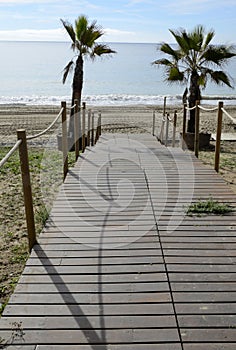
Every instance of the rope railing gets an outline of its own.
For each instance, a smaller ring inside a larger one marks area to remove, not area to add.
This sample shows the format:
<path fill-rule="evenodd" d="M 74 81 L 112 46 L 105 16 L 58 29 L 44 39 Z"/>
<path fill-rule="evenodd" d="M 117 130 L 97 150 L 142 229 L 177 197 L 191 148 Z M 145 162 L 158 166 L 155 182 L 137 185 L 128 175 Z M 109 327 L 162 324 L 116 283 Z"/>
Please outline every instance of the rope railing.
<path fill-rule="evenodd" d="M 65 107 L 68 109 L 66 110 L 71 110 L 75 108 L 77 104 L 76 103 L 70 107 Z"/>
<path fill-rule="evenodd" d="M 15 144 L 10 150 L 4 157 L 0 162 L 0 168 L 4 165 L 13 154 L 19 147 L 22 142 L 22 140 L 18 140 Z"/>
<path fill-rule="evenodd" d="M 168 146 L 169 140 L 169 127 L 170 123 L 174 124 L 172 126 L 173 133 L 172 138 L 172 147 L 175 147 L 176 141 L 177 120 L 177 109 L 176 111 L 175 109 L 174 114 L 172 118 L 169 113 L 165 112 L 165 114 L 161 119 L 161 123 L 160 132 L 158 138 L 159 141 L 166 146 Z M 154 125 L 153 128 L 154 130 Z"/>
<path fill-rule="evenodd" d="M 188 111 L 189 111 L 193 110 L 197 108 L 196 105 L 192 107 L 187 107 L 186 105 L 185 109 Z"/>
<path fill-rule="evenodd" d="M 158 138 L 161 143 L 163 143 L 164 139 L 164 128 L 166 120 L 165 116 L 163 116 L 161 122 L 161 126 L 159 136 Z"/>
<path fill-rule="evenodd" d="M 196 101 L 196 105 L 194 107 L 190 108 L 189 108 L 185 105 L 184 111 L 183 124 L 183 137 L 182 148 L 185 149 L 185 145 L 186 123 L 186 111 L 196 109 L 195 120 L 195 124 L 194 147 L 194 152 L 196 157 L 198 157 L 199 151 L 199 130 L 200 114 L 200 110 L 203 111 L 208 112 L 217 111 L 217 125 L 216 138 L 215 153 L 215 157 L 214 168 L 216 172 L 219 172 L 220 156 L 221 138 L 223 113 L 234 123 L 236 124 L 236 118 L 232 117 L 223 107 L 223 102 L 221 101 L 219 102 L 217 107 L 209 108 L 208 108 L 201 106 L 199 101 Z"/>
<path fill-rule="evenodd" d="M 59 113 L 55 119 L 53 121 L 46 129 L 35 135 L 29 136 L 27 136 L 27 140 L 31 140 L 39 137 L 45 134 L 55 125 L 58 120 L 62 115 L 63 111 L 63 109 L 62 107 Z"/>
<path fill-rule="evenodd" d="M 216 135 L 215 158 L 214 170 L 219 173 L 220 151 L 221 140 L 222 126 L 222 119 L 224 114 L 236 125 L 236 119 L 227 112 L 223 107 L 223 102 L 219 102 L 217 107 L 212 107 L 212 108 L 200 106 L 200 101 L 196 101 L 196 105 L 192 107 L 188 107 L 185 102 L 184 107 L 180 113 L 183 112 L 182 133 L 182 149 L 185 150 L 188 143 L 186 138 L 187 134 L 186 130 L 187 124 L 187 112 L 189 111 L 196 110 L 195 115 L 195 127 L 194 140 L 193 147 L 195 156 L 198 157 L 200 140 L 199 137 L 200 115 L 200 111 L 208 112 L 212 112 L 217 111 L 217 130 Z M 168 144 L 168 137 L 169 123 L 174 120 L 166 113 L 166 98 L 164 98 L 164 111 L 161 123 L 159 138 L 159 141 L 167 146 Z M 173 141 L 172 146 L 175 142 L 175 137 L 173 133 Z M 164 134 L 164 128 L 166 122 L 165 135 Z M 177 114 L 177 111 L 174 112 Z"/>
<path fill-rule="evenodd" d="M 198 108 L 204 111 L 211 112 L 209 111 L 214 111 L 218 110 L 218 107 L 208 108 L 206 108 L 200 105 L 198 105 Z"/>
<path fill-rule="evenodd" d="M 222 111 L 228 118 L 232 120 L 235 125 L 236 123 L 236 118 L 233 118 L 222 106 Z"/>
<path fill-rule="evenodd" d="M 29 250 L 30 252 L 36 241 L 36 235 L 34 215 L 33 204 L 32 190 L 31 185 L 29 165 L 28 152 L 27 141 L 34 139 L 44 134 L 53 127 L 58 120 L 61 116 L 63 111 L 63 107 L 57 116 L 47 129 L 41 132 L 36 135 L 26 137 L 26 131 L 23 129 L 17 130 L 17 136 L 18 140 L 15 144 L 6 155 L 0 162 L 0 167 L 2 167 L 9 159 L 18 148 L 19 150 L 20 163 L 23 191 L 26 217 L 27 228 L 28 236 Z"/>
<path fill-rule="evenodd" d="M 69 137 L 67 129 L 67 112 L 66 102 L 61 102 L 61 108 L 58 114 L 51 124 L 45 129 L 39 133 L 31 136 L 26 136 L 26 132 L 25 129 L 17 130 L 17 136 L 18 140 L 0 162 L 0 168 L 5 164 L 17 149 L 19 149 L 20 162 L 24 201 L 28 236 L 29 252 L 36 242 L 36 235 L 32 191 L 31 186 L 29 165 L 27 141 L 37 138 L 47 133 L 58 121 L 61 116 L 62 133 L 61 148 L 58 146 L 62 151 L 63 155 L 63 177 L 64 181 L 68 170 L 68 137 Z M 88 125 L 87 144 L 85 144 L 85 131 L 86 119 L 85 103 L 83 103 L 83 108 L 81 112 L 83 116 L 83 126 L 84 135 L 82 135 L 84 140 L 83 151 L 86 146 L 94 145 L 98 140 L 98 139 L 101 134 L 101 112 L 99 112 L 96 129 L 94 126 L 94 112 L 89 111 L 87 125 Z M 78 102 L 68 109 L 74 109 L 74 114 L 76 114 L 76 118 L 74 118 L 74 126 L 79 130 L 79 119 L 77 119 L 80 113 L 79 111 Z M 77 160 L 79 153 L 79 149 L 77 149 L 76 158 Z M 94 136 L 96 131 L 96 137 Z M 79 136 L 75 133 L 77 137 Z"/>

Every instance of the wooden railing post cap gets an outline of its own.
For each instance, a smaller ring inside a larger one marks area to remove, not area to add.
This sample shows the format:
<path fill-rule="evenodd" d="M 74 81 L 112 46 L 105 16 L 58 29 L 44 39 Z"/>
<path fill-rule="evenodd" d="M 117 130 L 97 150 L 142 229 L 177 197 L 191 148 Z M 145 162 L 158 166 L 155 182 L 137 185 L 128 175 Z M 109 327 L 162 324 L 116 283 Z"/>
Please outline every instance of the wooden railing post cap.
<path fill-rule="evenodd" d="M 17 131 L 17 135 L 26 133 L 26 130 L 24 129 L 18 129 Z"/>

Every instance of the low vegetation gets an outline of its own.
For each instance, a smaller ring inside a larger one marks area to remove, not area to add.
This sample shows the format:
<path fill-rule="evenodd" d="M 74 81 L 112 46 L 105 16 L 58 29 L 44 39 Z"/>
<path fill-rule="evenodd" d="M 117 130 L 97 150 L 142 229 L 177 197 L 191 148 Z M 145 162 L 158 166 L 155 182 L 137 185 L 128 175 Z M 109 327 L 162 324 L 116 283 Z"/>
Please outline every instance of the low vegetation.
<path fill-rule="evenodd" d="M 0 241 L 0 315 L 3 310 L 19 279 L 28 257 L 28 245 L 22 189 L 19 155 L 16 151 L 6 164 L 0 170 Z M 29 148 L 29 158 L 34 206 L 36 230 L 38 234 L 42 229 L 48 216 L 48 210 L 50 207 L 50 203 L 45 201 L 45 191 L 52 188 L 54 192 L 57 186 L 62 182 L 62 169 L 60 166 L 61 153 L 54 151 L 49 152 L 51 156 L 49 161 L 43 148 Z M 10 149 L 3 146 L 0 150 L 0 160 Z M 72 166 L 74 153 L 70 155 L 70 166 Z M 48 172 L 45 171 L 49 171 L 47 180 L 41 175 Z M 47 182 L 47 188 L 44 186 L 43 181 Z M 48 163 L 50 163 L 50 169 Z"/>
<path fill-rule="evenodd" d="M 220 163 L 220 167 L 219 174 L 227 183 L 236 194 L 236 146 L 235 142 L 226 141 L 222 141 L 221 144 Z M 214 169 L 214 161 L 215 153 L 214 148 L 203 151 L 199 151 L 199 159 L 207 166 L 212 169 Z"/>
<path fill-rule="evenodd" d="M 198 214 L 196 215 L 208 214 L 212 214 L 223 215 L 229 213 L 233 211 L 233 207 L 225 203 L 220 203 L 217 201 L 211 198 L 210 198 L 206 200 L 200 200 L 195 203 L 191 204 L 187 209 L 186 212 L 188 215 Z"/>

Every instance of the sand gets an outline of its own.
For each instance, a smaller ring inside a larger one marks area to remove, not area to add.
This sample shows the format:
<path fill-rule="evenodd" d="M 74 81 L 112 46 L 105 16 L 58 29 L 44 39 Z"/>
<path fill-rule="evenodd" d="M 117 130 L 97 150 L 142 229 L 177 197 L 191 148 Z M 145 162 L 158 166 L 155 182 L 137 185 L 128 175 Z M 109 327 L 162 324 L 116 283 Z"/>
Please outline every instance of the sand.
<path fill-rule="evenodd" d="M 147 105 L 137 105 L 133 106 L 107 106 L 101 107 L 91 106 L 87 106 L 87 110 L 91 109 L 94 113 L 95 117 L 95 125 L 100 112 L 102 117 L 102 132 L 117 133 L 152 133 L 153 121 L 153 114 L 155 114 L 155 135 L 159 136 L 161 128 L 163 116 L 163 106 Z M 50 125 L 60 111 L 60 106 L 29 106 L 28 105 L 0 105 L 0 146 L 12 146 L 16 140 L 16 130 L 22 128 L 26 129 L 28 135 L 33 135 L 39 133 Z M 221 147 L 221 168 L 220 173 L 236 192 L 236 135 L 236 125 L 224 113 L 223 118 L 222 133 L 228 134 L 230 133 L 235 141 L 222 142 Z M 200 131 L 211 133 L 216 133 L 217 125 L 217 111 L 200 111 Z M 45 147 L 48 143 L 49 139 L 54 141 L 54 145 L 56 145 L 56 135 L 62 130 L 59 121 L 50 132 L 41 137 L 29 142 L 30 146 Z M 182 130 L 182 120 L 183 113 L 181 105 L 171 106 L 167 105 L 166 112 L 173 118 L 175 110 L 177 111 L 177 136 Z M 214 167 L 214 148 L 215 142 L 211 141 L 211 149 L 205 151 L 200 153 L 200 157 L 207 166 Z M 227 105 L 227 102 L 224 107 L 227 112 L 234 118 L 236 118 L 236 106 Z M 172 133 L 171 124 L 169 130 L 170 140 Z M 212 108 L 212 106 L 203 106 L 206 108 Z M 67 113 L 69 118 L 70 111 L 69 108 Z"/>
<path fill-rule="evenodd" d="M 155 112 L 156 124 L 156 134 L 160 133 L 163 111 L 163 106 L 136 105 L 134 106 L 113 106 L 101 107 L 87 106 L 87 109 L 92 109 L 95 114 L 95 122 L 100 110 L 102 117 L 103 132 L 130 132 L 135 133 L 148 132 L 152 132 L 153 113 Z M 0 144 L 5 145 L 13 142 L 16 138 L 16 130 L 22 128 L 26 129 L 28 134 L 36 134 L 46 128 L 54 119 L 60 110 L 60 106 L 37 106 L 15 105 L 0 105 Z M 204 132 L 215 133 L 217 126 L 217 111 L 211 111 L 209 112 L 201 111 L 200 120 L 200 130 Z M 176 106 L 167 106 L 166 110 L 172 118 L 176 109 L 177 111 L 177 125 L 180 132 L 182 129 L 182 105 Z M 222 132 L 236 134 L 235 125 L 225 114 L 223 120 Z M 236 119 L 236 106 L 227 106 L 226 104 L 225 108 L 232 117 Z M 68 117 L 70 112 L 68 111 Z"/>

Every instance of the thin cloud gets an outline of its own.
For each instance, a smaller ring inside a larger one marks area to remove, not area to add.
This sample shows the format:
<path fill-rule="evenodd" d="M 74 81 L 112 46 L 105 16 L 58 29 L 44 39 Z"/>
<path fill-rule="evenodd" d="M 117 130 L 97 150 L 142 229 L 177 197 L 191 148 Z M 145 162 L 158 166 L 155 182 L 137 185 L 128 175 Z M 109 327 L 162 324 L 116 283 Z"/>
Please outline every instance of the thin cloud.
<path fill-rule="evenodd" d="M 62 28 L 58 28 L 56 29 L 46 29 L 44 30 L 26 29 L 11 30 L 5 31 L 0 31 L 0 40 L 12 40 L 16 41 L 20 40 L 25 41 L 68 41 L 68 38 Z"/>
<path fill-rule="evenodd" d="M 108 40 L 111 41 L 123 41 L 127 39 L 127 37 L 129 37 L 131 38 L 136 36 L 136 33 L 132 31 L 126 31 L 109 28 L 105 28 L 104 30 L 106 38 L 107 36 L 108 38 Z"/>
<path fill-rule="evenodd" d="M 174 13 L 180 14 L 184 15 L 197 14 L 204 12 L 209 11 L 215 8 L 218 8 L 222 6 L 222 2 L 218 0 L 192 0 L 191 3 L 187 0 L 179 0 L 178 2 L 170 0 L 163 5 L 162 4 L 162 8 L 168 9 L 169 12 L 173 14 Z M 229 6 L 227 7 L 234 6 L 235 6 L 235 0 L 225 0 L 224 3 L 224 7 Z"/>
<path fill-rule="evenodd" d="M 127 5 L 129 6 L 133 6 L 139 4 L 146 4 L 144 5 L 151 4 L 155 4 L 156 2 L 152 0 L 130 0 Z"/>
<path fill-rule="evenodd" d="M 0 31 L 0 40 L 29 41 L 68 41 L 69 39 L 67 33 L 61 27 L 56 29 L 42 29 L 38 30 L 34 29 L 24 29 Z M 131 37 L 135 37 L 137 33 L 130 31 L 124 31 L 110 28 L 106 28 L 104 31 L 106 36 L 109 41 L 124 41 L 127 37 L 127 36 Z"/>
<path fill-rule="evenodd" d="M 135 33 L 136 32 L 130 31 L 124 31 L 115 29 L 107 28 L 106 27 L 105 32 L 106 34 L 125 35 L 134 35 Z"/>
<path fill-rule="evenodd" d="M 33 4 L 50 3 L 55 3 L 55 0 L 0 0 L 0 5 L 2 4 L 6 5 L 5 4 Z"/>

